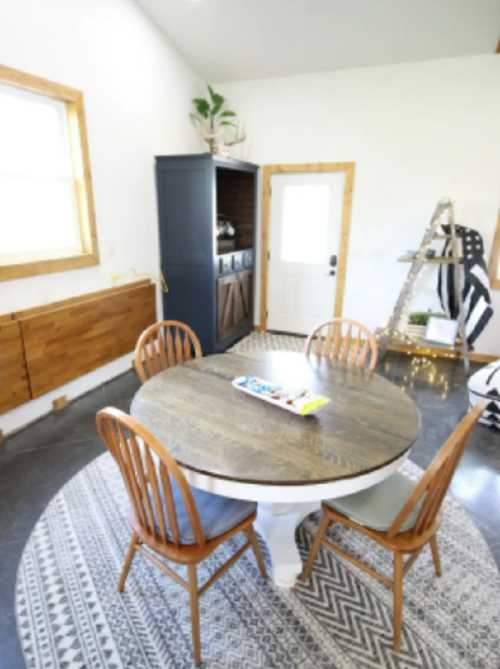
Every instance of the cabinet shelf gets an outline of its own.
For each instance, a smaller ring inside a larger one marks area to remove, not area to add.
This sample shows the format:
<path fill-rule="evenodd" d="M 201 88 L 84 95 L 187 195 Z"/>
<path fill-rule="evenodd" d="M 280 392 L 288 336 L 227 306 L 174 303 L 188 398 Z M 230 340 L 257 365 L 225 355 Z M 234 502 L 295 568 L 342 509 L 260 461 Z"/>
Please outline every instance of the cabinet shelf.
<path fill-rule="evenodd" d="M 434 257 L 432 258 L 425 258 L 421 261 L 426 264 L 455 264 L 455 258 L 451 257 Z M 398 260 L 398 262 L 402 262 L 409 263 L 413 262 L 417 259 L 412 256 L 401 256 Z M 463 260 L 459 258 L 459 262 L 463 262 Z"/>
<path fill-rule="evenodd" d="M 404 340 L 394 338 L 389 345 L 389 349 L 393 351 L 402 352 L 409 354 L 421 355 L 435 357 L 463 358 L 463 355 L 461 345 L 458 343 L 453 346 L 448 346 L 437 343 L 424 341 L 425 340 L 415 341 L 410 343 Z"/>

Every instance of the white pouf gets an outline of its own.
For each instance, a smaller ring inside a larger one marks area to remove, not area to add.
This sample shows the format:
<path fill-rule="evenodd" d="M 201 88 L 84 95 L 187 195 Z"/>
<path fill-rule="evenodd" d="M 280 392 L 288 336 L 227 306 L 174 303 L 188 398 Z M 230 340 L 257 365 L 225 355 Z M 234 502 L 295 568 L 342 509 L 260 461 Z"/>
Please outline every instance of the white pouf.
<path fill-rule="evenodd" d="M 500 359 L 479 370 L 470 377 L 468 384 L 470 406 L 472 407 L 480 401 L 485 400 L 489 400 L 487 406 L 480 419 L 481 423 L 500 429 Z"/>

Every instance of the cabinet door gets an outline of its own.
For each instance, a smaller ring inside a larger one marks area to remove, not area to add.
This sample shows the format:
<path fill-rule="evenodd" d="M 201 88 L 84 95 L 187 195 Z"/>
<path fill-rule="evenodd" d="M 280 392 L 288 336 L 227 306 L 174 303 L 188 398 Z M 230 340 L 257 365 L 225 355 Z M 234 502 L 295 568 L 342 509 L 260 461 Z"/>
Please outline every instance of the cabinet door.
<path fill-rule="evenodd" d="M 251 322 L 252 310 L 253 288 L 253 271 L 244 271 L 218 278 L 217 282 L 218 312 L 218 341 L 223 340 L 243 329 Z"/>
<path fill-rule="evenodd" d="M 194 160 L 179 160 L 159 161 L 156 172 L 159 212 L 160 242 L 163 272 L 167 272 L 171 263 L 209 266 L 213 264 L 212 251 L 214 230 L 212 205 L 213 171 L 210 161 L 193 159 Z"/>

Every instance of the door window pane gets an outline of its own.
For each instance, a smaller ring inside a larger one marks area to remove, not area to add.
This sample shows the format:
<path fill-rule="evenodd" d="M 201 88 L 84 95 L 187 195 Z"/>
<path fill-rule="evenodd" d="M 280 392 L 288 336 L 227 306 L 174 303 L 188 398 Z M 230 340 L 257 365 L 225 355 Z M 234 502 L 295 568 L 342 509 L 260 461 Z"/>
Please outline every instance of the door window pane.
<path fill-rule="evenodd" d="M 281 260 L 285 262 L 311 264 L 327 264 L 330 255 L 329 242 L 330 237 L 329 230 L 330 220 L 331 190 L 328 185 L 295 185 L 289 184 L 284 187 L 283 200 L 283 214 L 281 248 Z"/>

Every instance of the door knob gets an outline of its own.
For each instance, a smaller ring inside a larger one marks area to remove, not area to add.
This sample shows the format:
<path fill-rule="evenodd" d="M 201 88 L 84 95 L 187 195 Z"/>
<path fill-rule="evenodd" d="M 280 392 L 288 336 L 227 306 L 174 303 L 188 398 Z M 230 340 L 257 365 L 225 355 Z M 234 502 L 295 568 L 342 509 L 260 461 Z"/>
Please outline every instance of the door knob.
<path fill-rule="evenodd" d="M 336 254 L 330 256 L 329 262 L 330 270 L 327 276 L 334 276 L 336 275 L 336 271 L 335 269 L 337 265 L 338 259 Z"/>

